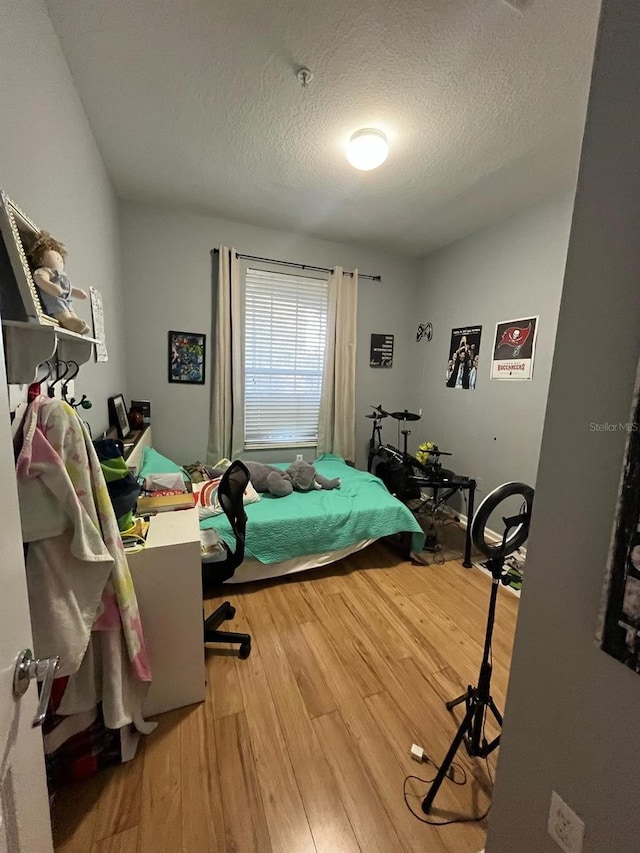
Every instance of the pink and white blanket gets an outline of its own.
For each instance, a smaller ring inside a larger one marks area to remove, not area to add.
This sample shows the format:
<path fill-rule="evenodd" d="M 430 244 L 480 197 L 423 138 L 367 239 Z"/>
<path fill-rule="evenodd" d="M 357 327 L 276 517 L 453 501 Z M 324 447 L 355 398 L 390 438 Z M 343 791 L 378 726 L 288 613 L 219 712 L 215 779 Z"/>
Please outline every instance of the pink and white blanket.
<path fill-rule="evenodd" d="M 29 544 L 26 563 L 35 652 L 38 657 L 61 655 L 60 675 L 71 676 L 59 713 L 67 714 L 84 713 L 102 700 L 106 726 L 115 729 L 133 721 L 143 732 L 149 728 L 142 719 L 141 708 L 151 677 L 136 596 L 102 469 L 85 426 L 69 404 L 40 395 L 32 402 L 24 419 L 22 447 L 16 462 L 23 540 Z"/>

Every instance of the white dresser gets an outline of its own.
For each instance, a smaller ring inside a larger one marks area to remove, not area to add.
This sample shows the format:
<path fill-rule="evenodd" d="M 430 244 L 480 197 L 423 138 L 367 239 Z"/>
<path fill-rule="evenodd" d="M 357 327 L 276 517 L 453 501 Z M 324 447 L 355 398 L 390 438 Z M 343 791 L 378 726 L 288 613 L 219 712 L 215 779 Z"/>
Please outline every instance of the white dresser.
<path fill-rule="evenodd" d="M 205 698 L 205 678 L 201 565 L 198 513 L 195 509 L 162 512 L 151 517 L 146 548 L 139 552 L 128 555 L 128 561 L 137 596 L 145 639 L 149 653 L 153 679 L 143 710 L 146 717 L 201 701 Z"/>

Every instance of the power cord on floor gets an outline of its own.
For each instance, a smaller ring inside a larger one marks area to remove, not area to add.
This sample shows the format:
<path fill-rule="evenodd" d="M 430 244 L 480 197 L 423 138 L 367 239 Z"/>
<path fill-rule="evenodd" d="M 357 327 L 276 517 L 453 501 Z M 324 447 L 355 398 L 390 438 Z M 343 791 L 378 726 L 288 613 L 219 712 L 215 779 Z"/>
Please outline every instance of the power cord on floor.
<path fill-rule="evenodd" d="M 407 783 L 413 779 L 428 785 L 432 784 L 435 778 L 427 780 L 413 775 L 408 775 L 403 781 L 403 792 L 405 804 L 413 816 L 422 823 L 434 826 L 444 826 L 462 823 L 479 823 L 487 818 L 491 809 L 491 803 L 484 813 L 478 816 L 456 818 L 443 821 L 430 820 L 415 812 L 408 800 Z M 454 784 L 462 786 L 467 783 L 468 777 L 464 768 L 458 763 L 452 762 L 446 778 Z M 422 748 L 414 744 L 411 748 L 411 755 L 416 760 L 431 764 L 438 772 L 440 767 L 424 753 Z M 488 757 L 484 758 L 492 790 L 494 783 Z M 458 782 L 454 777 L 454 768 L 462 772 L 462 779 Z M 483 720 L 483 738 L 485 735 L 485 724 Z M 423 800 L 427 792 L 419 798 Z"/>
<path fill-rule="evenodd" d="M 404 779 L 403 786 L 403 792 L 405 804 L 413 816 L 418 820 L 423 823 L 434 826 L 444 826 L 462 823 L 477 823 L 486 819 L 490 813 L 491 805 L 482 815 L 471 817 L 463 817 L 442 821 L 435 821 L 424 817 L 415 812 L 410 803 L 408 798 L 407 783 L 412 780 L 418 781 L 427 784 L 432 784 L 435 778 L 427 780 L 413 775 L 409 775 Z M 452 766 L 460 769 L 463 774 L 463 780 L 457 781 L 450 774 L 446 777 L 455 784 L 461 786 L 465 785 L 468 780 L 466 772 L 460 765 L 454 763 Z M 488 759 L 485 759 L 490 780 L 493 788 L 493 780 L 489 766 Z M 440 769 L 434 762 L 427 758 L 426 761 L 434 766 L 438 770 Z M 426 794 L 419 797 L 424 800 L 424 798 Z"/>
<path fill-rule="evenodd" d="M 448 543 L 447 528 L 452 527 L 459 528 L 459 523 L 453 518 L 442 517 L 438 512 L 432 518 L 432 526 L 431 530 L 435 531 L 435 536 L 440 542 L 437 547 L 437 550 L 431 551 L 433 558 L 433 563 L 437 565 L 444 565 L 447 561 L 463 557 L 462 552 L 449 548 Z"/>

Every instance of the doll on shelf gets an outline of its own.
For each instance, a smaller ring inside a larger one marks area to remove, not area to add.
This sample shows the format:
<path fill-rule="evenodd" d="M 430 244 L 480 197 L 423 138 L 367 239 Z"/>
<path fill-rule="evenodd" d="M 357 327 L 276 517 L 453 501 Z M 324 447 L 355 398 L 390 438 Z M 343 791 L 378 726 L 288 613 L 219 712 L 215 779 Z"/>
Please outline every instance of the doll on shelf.
<path fill-rule="evenodd" d="M 52 237 L 48 232 L 40 231 L 35 236 L 29 250 L 29 257 L 34 279 L 46 313 L 58 320 L 61 326 L 74 332 L 84 334 L 89 331 L 89 325 L 76 315 L 72 307 L 72 298 L 87 299 L 87 293 L 83 290 L 72 286 L 64 270 L 64 259 L 67 253 L 64 245 Z"/>

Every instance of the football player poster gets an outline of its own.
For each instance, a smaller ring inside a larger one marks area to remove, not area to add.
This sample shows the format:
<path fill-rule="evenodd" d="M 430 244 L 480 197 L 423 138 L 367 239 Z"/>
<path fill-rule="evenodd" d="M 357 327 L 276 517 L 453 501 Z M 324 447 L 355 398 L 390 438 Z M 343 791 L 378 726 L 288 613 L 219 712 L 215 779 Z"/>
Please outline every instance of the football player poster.
<path fill-rule="evenodd" d="M 478 371 L 482 326 L 468 326 L 452 330 L 448 362 L 446 373 L 446 386 L 452 388 L 470 390 L 475 390 Z"/>
<path fill-rule="evenodd" d="M 532 380 L 538 321 L 539 317 L 531 317 L 497 323 L 491 368 L 491 378 L 502 380 Z"/>

